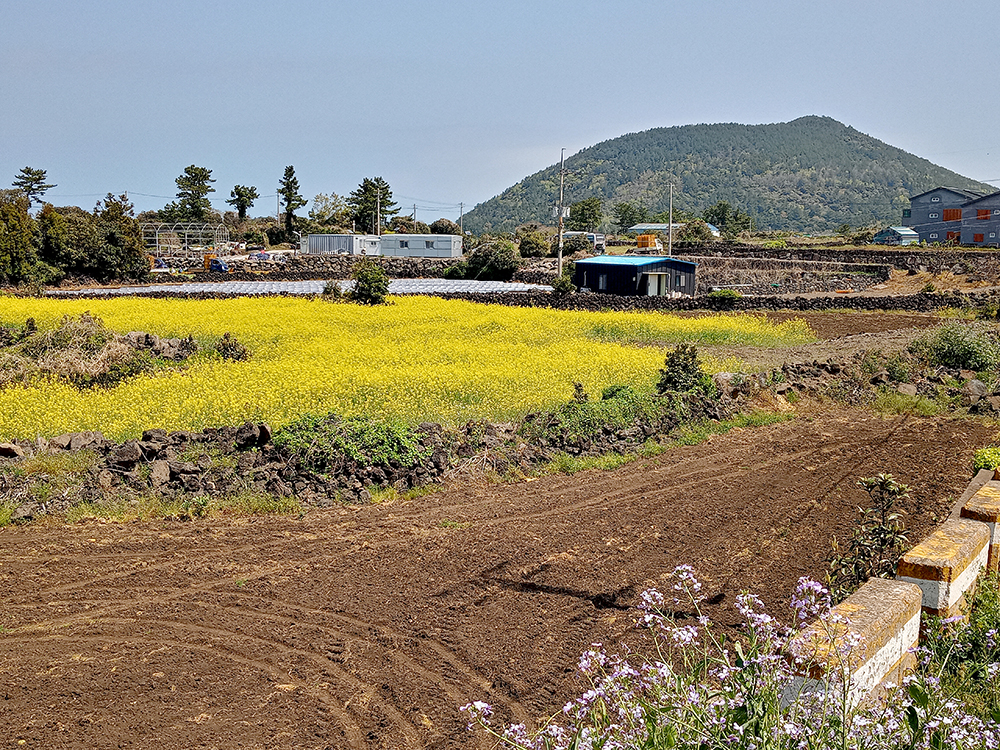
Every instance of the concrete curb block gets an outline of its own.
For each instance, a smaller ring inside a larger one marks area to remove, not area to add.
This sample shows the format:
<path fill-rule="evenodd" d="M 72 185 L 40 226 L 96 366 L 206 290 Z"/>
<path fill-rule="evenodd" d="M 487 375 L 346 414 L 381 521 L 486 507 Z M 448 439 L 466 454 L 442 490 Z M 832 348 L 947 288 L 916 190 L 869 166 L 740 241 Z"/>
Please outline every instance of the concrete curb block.
<path fill-rule="evenodd" d="M 805 666 L 785 692 L 784 700 L 792 700 L 798 692 L 823 690 L 833 677 L 850 677 L 847 696 L 852 707 L 866 700 L 887 683 L 900 684 L 904 676 L 916 666 L 913 651 L 922 632 L 923 617 L 958 617 L 974 591 L 980 575 L 997 570 L 1000 560 L 1000 540 L 996 539 L 1000 522 L 1000 481 L 993 480 L 992 472 L 980 471 L 969 484 L 951 516 L 898 562 L 896 580 L 872 579 L 834 608 L 828 621 L 812 623 L 788 645 L 788 655 Z"/>
<path fill-rule="evenodd" d="M 922 593 L 918 586 L 902 581 L 876 578 L 868 581 L 856 592 L 834 608 L 829 619 L 812 624 L 794 639 L 789 647 L 790 656 L 808 666 L 808 673 L 794 680 L 784 695 L 788 701 L 801 691 L 820 692 L 829 684 L 833 689 L 847 689 L 848 704 L 855 706 L 886 682 L 900 684 L 903 677 L 916 664 L 912 650 L 917 646 L 919 636 Z"/>
<path fill-rule="evenodd" d="M 918 585 L 923 593 L 923 612 L 931 616 L 948 617 L 960 614 L 967 597 L 973 592 L 980 573 L 986 568 L 990 542 L 990 530 L 985 524 L 974 521 L 948 519 L 936 530 L 901 559 L 897 569 L 897 579 Z"/>
<path fill-rule="evenodd" d="M 1000 481 L 987 481 L 962 507 L 960 517 L 985 524 L 989 531 L 989 552 L 987 566 L 987 572 L 997 572 L 1000 567 L 1000 542 L 997 535 L 997 528 L 1000 521 Z"/>

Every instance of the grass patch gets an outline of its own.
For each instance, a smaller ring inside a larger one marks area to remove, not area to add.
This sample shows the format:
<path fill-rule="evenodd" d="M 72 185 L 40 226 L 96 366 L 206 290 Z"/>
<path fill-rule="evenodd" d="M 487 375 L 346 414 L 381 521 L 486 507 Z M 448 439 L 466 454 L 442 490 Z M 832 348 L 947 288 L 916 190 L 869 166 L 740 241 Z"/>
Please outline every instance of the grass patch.
<path fill-rule="evenodd" d="M 15 465 L 13 472 L 15 476 L 27 476 L 57 478 L 75 476 L 86 472 L 96 465 L 98 458 L 95 452 L 90 449 L 80 451 L 70 451 L 55 453 L 42 453 L 23 459 Z"/>
<path fill-rule="evenodd" d="M 121 501 L 105 503 L 84 503 L 73 506 L 64 513 L 64 520 L 69 524 L 91 519 L 121 522 L 168 519 L 192 520 L 199 518 L 234 516 L 291 515 L 303 513 L 303 506 L 295 498 L 284 498 L 264 493 L 246 492 L 212 499 L 205 496 L 184 496 L 173 500 L 151 495 L 143 496 L 133 503 Z"/>
<path fill-rule="evenodd" d="M 621 454 L 612 452 L 595 456 L 575 456 L 565 453 L 558 453 L 547 463 L 542 468 L 540 473 L 547 474 L 574 474 L 578 472 L 592 469 L 605 470 L 612 470 L 637 459 L 638 454 Z"/>
<path fill-rule="evenodd" d="M 887 388 L 878 390 L 872 407 L 877 411 L 887 414 L 910 414 L 922 416 L 936 416 L 946 410 L 946 406 L 935 400 L 920 395 L 909 396 Z"/>
<path fill-rule="evenodd" d="M 16 509 L 14 505 L 7 503 L 0 503 L 0 528 L 2 528 L 10 525 L 12 516 Z"/>
<path fill-rule="evenodd" d="M 698 444 L 707 440 L 710 436 L 725 434 L 734 429 L 756 427 L 761 427 L 788 421 L 794 418 L 794 414 L 763 411 L 756 411 L 744 414 L 740 414 L 730 420 L 716 421 L 705 421 L 683 426 L 676 430 L 666 447 L 671 448 Z"/>
<path fill-rule="evenodd" d="M 447 529 L 464 529 L 471 526 L 473 522 L 460 522 L 446 519 L 439 522 L 438 526 Z"/>
<path fill-rule="evenodd" d="M 442 486 L 437 484 L 425 484 L 401 492 L 393 487 L 372 487 L 368 488 L 371 498 L 371 502 L 375 504 L 398 501 L 403 501 L 415 499 L 438 492 L 442 489 Z"/>
<path fill-rule="evenodd" d="M 605 470 L 613 470 L 638 459 L 653 457 L 673 448 L 699 444 L 712 435 L 728 433 L 734 429 L 760 427 L 775 424 L 793 419 L 793 414 L 758 411 L 738 415 L 731 419 L 718 422 L 708 421 L 698 422 L 681 427 L 673 433 L 670 440 L 664 443 L 651 438 L 636 452 L 623 454 L 611 452 L 595 456 L 575 456 L 560 452 L 540 469 L 539 474 L 572 474 L 590 469 Z"/>

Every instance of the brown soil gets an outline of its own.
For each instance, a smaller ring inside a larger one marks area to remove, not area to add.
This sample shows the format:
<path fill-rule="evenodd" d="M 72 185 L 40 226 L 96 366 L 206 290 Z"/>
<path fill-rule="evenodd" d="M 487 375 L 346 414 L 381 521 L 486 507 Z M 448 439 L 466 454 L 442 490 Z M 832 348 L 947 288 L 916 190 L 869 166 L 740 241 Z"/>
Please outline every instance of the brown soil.
<path fill-rule="evenodd" d="M 822 577 L 832 535 L 847 536 L 864 495 L 854 487 L 857 478 L 886 470 L 917 489 L 904 509 L 914 542 L 945 516 L 970 479 L 970 455 L 994 433 L 979 422 L 894 418 L 824 408 L 767 428 L 739 431 L 611 471 L 547 477 L 512 485 L 462 486 L 408 501 L 312 512 L 302 518 L 218 519 L 150 524 L 91 523 L 57 528 L 30 527 L 0 529 L 0 705 L 4 710 L 1 748 L 337 748 L 474 747 L 482 740 L 466 732 L 457 706 L 478 698 L 497 704 L 501 718 L 529 721 L 549 715 L 582 688 L 574 676 L 577 656 L 592 642 L 636 641 L 632 611 L 639 592 L 682 562 L 696 566 L 720 622 L 734 624 L 733 598 L 743 588 L 759 593 L 775 614 L 783 613 L 798 576 Z"/>
<path fill-rule="evenodd" d="M 817 343 L 768 349 L 754 347 L 706 346 L 698 348 L 704 353 L 720 358 L 735 357 L 742 363 L 742 370 L 765 370 L 786 363 L 823 362 L 829 359 L 847 360 L 860 352 L 877 349 L 886 352 L 902 351 L 927 329 L 945 321 L 934 314 L 878 313 L 837 311 L 833 312 L 777 312 L 759 313 L 778 323 L 797 318 L 805 320 L 819 339 Z"/>

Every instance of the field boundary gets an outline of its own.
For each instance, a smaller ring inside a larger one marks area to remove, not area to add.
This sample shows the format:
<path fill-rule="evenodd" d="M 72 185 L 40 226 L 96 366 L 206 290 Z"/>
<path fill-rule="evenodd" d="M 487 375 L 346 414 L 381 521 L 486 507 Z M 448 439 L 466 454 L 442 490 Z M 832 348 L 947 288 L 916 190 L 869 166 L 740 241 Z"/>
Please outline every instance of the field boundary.
<path fill-rule="evenodd" d="M 910 652 L 925 631 L 927 617 L 962 618 L 964 607 L 971 598 L 982 575 L 997 571 L 1000 555 L 998 528 L 1000 521 L 1000 481 L 995 480 L 993 470 L 981 470 L 970 482 L 951 515 L 902 557 L 894 580 L 872 578 L 832 610 L 831 625 L 814 624 L 790 643 L 790 654 L 807 657 L 810 669 L 795 686 L 798 690 L 806 683 L 813 689 L 822 689 L 825 675 L 838 674 L 851 677 L 851 703 L 862 702 L 877 692 L 889 681 L 897 685 L 916 664 Z"/>

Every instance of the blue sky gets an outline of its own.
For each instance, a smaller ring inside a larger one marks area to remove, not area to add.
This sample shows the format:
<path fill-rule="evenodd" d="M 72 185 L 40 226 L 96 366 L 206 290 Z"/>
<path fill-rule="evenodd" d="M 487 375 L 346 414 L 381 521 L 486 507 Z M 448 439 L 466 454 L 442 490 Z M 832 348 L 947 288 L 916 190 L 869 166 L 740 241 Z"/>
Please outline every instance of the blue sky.
<path fill-rule="evenodd" d="M 3 40 L 0 46 L 0 185 L 8 184 L 23 165 L 46 169 L 58 187 L 47 196 L 54 204 L 90 207 L 107 192 L 128 192 L 138 210 L 162 207 L 176 192 L 174 180 L 190 163 L 213 169 L 216 208 L 223 210 L 233 184 L 255 185 L 262 196 L 250 214 L 274 214 L 274 191 L 286 165 L 294 165 L 303 195 L 352 191 L 364 177 L 383 176 L 406 211 L 416 202 L 418 219 L 457 218 L 459 202 L 468 210 L 528 175 L 596 142 L 655 127 L 714 122 L 768 123 L 822 114 L 967 176 L 1000 184 L 1000 145 L 996 144 L 1000 99 L 993 95 L 996 5 L 985 0 L 955 0 L 947 5 L 927 0 L 809 0 L 545 1 L 311 2 L 92 0 L 36 2 L 2 0 Z"/>

